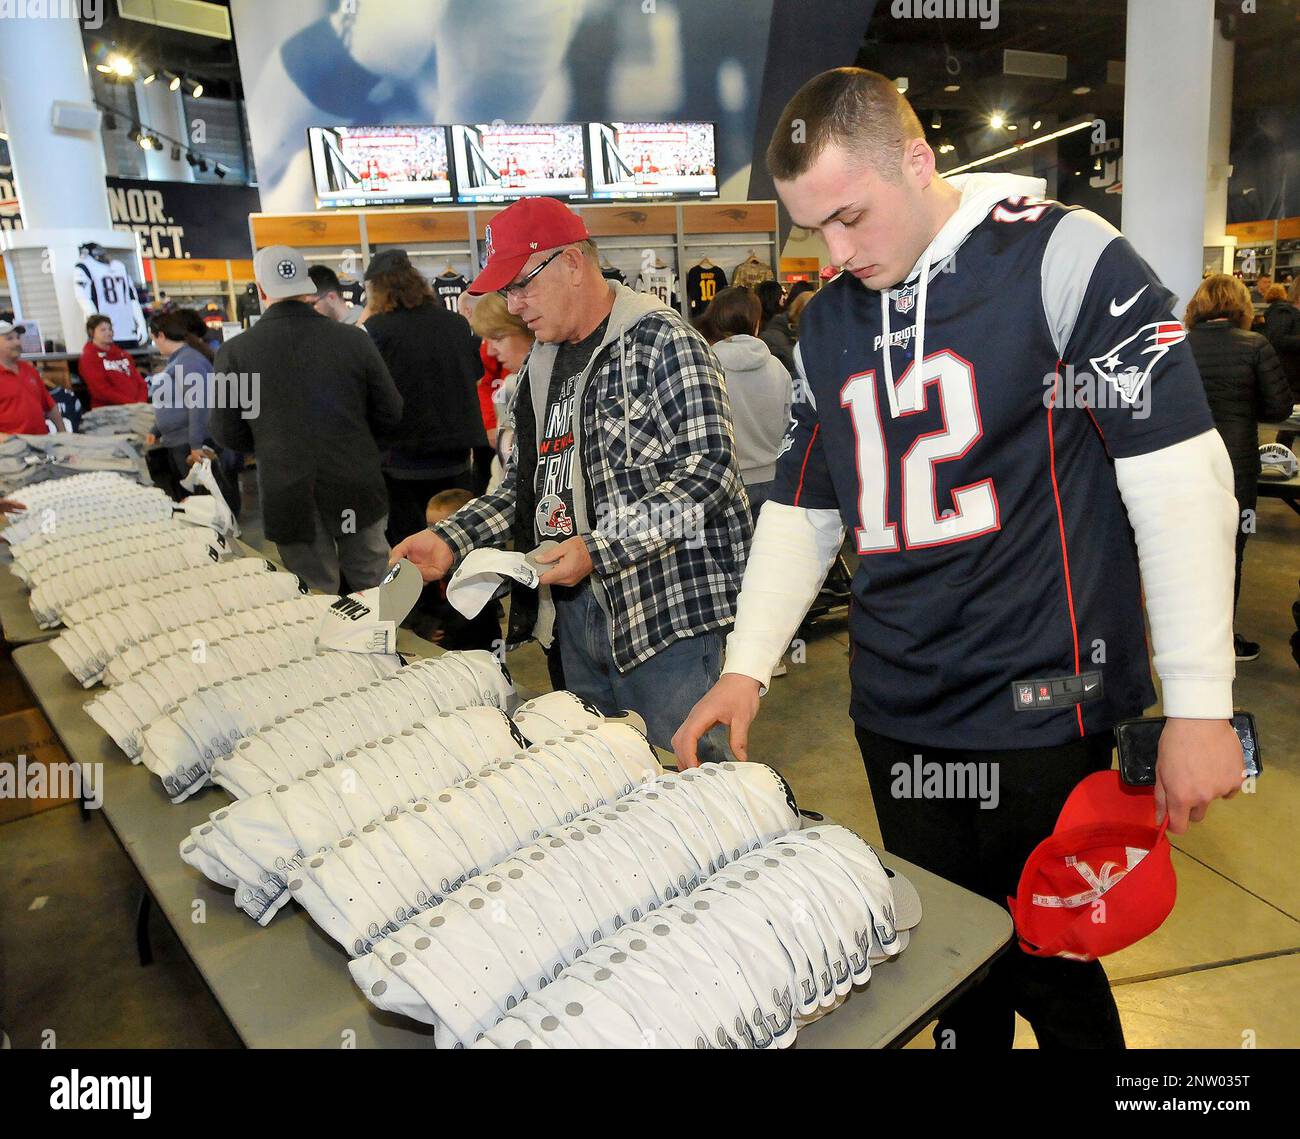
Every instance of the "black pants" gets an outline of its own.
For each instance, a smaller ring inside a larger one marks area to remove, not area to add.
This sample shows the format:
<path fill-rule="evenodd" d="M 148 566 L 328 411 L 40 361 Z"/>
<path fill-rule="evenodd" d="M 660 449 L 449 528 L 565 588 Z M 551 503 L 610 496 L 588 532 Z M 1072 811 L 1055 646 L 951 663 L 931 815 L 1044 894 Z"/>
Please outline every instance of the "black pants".
<path fill-rule="evenodd" d="M 429 499 L 442 491 L 463 487 L 467 477 L 466 471 L 449 476 L 425 479 L 398 479 L 385 472 L 384 477 L 388 492 L 389 506 L 386 536 L 391 546 L 395 546 L 406 538 L 427 528 L 426 509 Z"/>
<path fill-rule="evenodd" d="M 1247 514 L 1254 521 L 1257 506 L 1258 481 L 1238 476 L 1235 480 L 1235 494 L 1238 501 L 1238 518 L 1235 548 L 1234 605 L 1234 617 L 1236 612 L 1241 586 L 1244 551 L 1249 535 L 1246 526 Z"/>
<path fill-rule="evenodd" d="M 1086 775 L 1110 768 L 1112 740 L 1107 733 L 1057 747 L 996 752 L 960 751 L 911 744 L 880 736 L 859 727 L 857 733 L 886 849 L 1005 907 L 1007 896 L 1015 896 L 1022 869 L 1033 848 L 1051 833 L 1068 792 Z M 1118 1012 L 1101 963 L 1034 957 L 1013 946 L 994 962 L 986 979 L 959 997 L 941 1016 L 934 1033 L 936 1046 L 1009 1051 L 1014 1041 L 1014 1012 L 1019 1012 L 1031 1024 L 1041 1049 L 1125 1047 Z M 895 793 L 897 763 L 910 772 L 916 754 L 926 763 L 995 763 L 997 806 L 983 810 L 977 798 L 907 798 Z"/>

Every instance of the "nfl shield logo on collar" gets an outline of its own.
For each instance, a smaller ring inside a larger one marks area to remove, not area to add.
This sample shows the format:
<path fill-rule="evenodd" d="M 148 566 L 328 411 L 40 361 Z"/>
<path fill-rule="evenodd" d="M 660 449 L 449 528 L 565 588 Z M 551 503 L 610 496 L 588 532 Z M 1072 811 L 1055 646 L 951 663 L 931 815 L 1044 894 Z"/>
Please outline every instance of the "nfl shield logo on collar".
<path fill-rule="evenodd" d="M 895 307 L 898 312 L 902 314 L 909 312 L 913 308 L 915 295 L 915 286 L 908 286 L 897 291 L 895 298 Z"/>

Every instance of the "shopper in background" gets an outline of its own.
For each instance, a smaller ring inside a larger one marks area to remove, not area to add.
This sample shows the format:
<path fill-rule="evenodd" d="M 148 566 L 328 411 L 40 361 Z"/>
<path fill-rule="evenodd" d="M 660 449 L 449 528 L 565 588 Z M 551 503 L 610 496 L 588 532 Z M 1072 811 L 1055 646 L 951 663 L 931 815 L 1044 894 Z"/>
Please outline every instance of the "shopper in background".
<path fill-rule="evenodd" d="M 799 329 L 799 322 L 803 312 L 813 295 L 813 291 L 805 290 L 797 294 L 787 305 L 786 312 L 791 338 L 797 345 Z"/>
<path fill-rule="evenodd" d="M 762 319 L 758 336 L 790 375 L 794 374 L 793 343 L 787 318 L 783 310 L 783 293 L 781 285 L 775 279 L 758 282 L 754 289 L 761 304 Z"/>
<path fill-rule="evenodd" d="M 796 280 L 790 284 L 785 300 L 784 310 L 788 313 L 791 308 L 799 297 L 806 294 L 811 295 L 816 292 L 816 286 L 809 280 Z"/>
<path fill-rule="evenodd" d="M 1277 284 L 1270 289 L 1267 299 L 1269 303 L 1264 315 L 1264 326 L 1263 333 L 1277 354 L 1288 382 L 1294 402 L 1300 403 L 1300 306 L 1300 277 L 1291 283 L 1289 291 Z"/>
<path fill-rule="evenodd" d="M 481 370 L 476 389 L 487 442 L 485 446 L 476 446 L 473 451 L 473 489 L 478 495 L 489 489 L 493 475 L 493 464 L 497 454 L 496 443 L 498 428 L 498 413 L 493 398 L 505 374 L 500 361 L 489 354 L 481 336 L 473 327 L 473 313 L 478 299 L 465 290 L 457 298 L 457 312 L 471 324 L 475 349 L 479 353 Z"/>
<path fill-rule="evenodd" d="M 1238 278 L 1216 273 L 1201 282 L 1186 309 L 1184 320 L 1217 430 L 1222 437 L 1232 464 L 1239 519 L 1237 528 L 1234 591 L 1234 614 L 1240 591 L 1244 550 L 1255 516 L 1260 471 L 1258 422 L 1284 419 L 1291 411 L 1292 396 L 1277 355 L 1266 338 L 1250 330 L 1253 308 L 1247 288 Z M 1234 648 L 1237 661 L 1252 661 L 1260 655 L 1260 645 L 1234 632 Z"/>
<path fill-rule="evenodd" d="M 497 293 L 491 292 L 478 299 L 471 318 L 472 327 L 481 340 L 485 358 L 491 361 L 500 377 L 496 382 L 489 400 L 493 406 L 494 423 L 499 424 L 488 434 L 503 467 L 508 462 L 514 435 L 509 425 L 513 399 L 518 380 L 518 374 L 534 343 L 533 333 L 519 317 L 509 312 L 507 302 Z"/>
<path fill-rule="evenodd" d="M 802 315 L 795 421 L 750 552 L 722 679 L 689 715 L 673 743 L 682 766 L 694 765 L 700 732 L 725 723 L 742 759 L 763 690 L 848 533 L 861 553 L 849 618 L 851 711 L 884 843 L 888 850 L 1005 907 L 1033 849 L 1050 834 L 1071 791 L 1087 775 L 1113 767 L 1113 725 L 1154 703 L 1143 598 L 1166 711 L 1150 811 L 1178 835 L 1242 786 L 1242 749 L 1232 727 L 1231 572 L 1234 517 L 1230 466 L 1180 326 L 1169 318 L 1172 297 L 1124 238 L 1095 214 L 1043 200 L 1043 181 L 995 172 L 943 178 L 917 116 L 888 76 L 848 66 L 815 76 L 785 106 L 766 153 L 776 189 L 795 224 L 819 230 L 840 273 Z M 1101 963 L 1033 955 L 1014 945 L 940 1016 L 935 1043 L 980 1055 L 1012 1049 L 1017 1011 L 1028 1020 L 1042 1049 L 1123 1047 L 1123 1032 L 1114 998 Z M 897 778 L 923 762 L 996 780 L 997 795 L 927 793 Z M 1044 398 L 1044 376 L 1059 380 L 1062 364 L 1097 377 L 1107 396 L 1068 406 Z"/>
<path fill-rule="evenodd" d="M 402 421 L 383 437 L 383 472 L 389 499 L 387 534 L 391 546 L 423 526 L 427 501 L 441 491 L 469 483 L 472 448 L 487 444 L 475 388 L 480 366 L 467 321 L 449 310 L 434 296 L 431 287 L 402 250 L 386 250 L 374 255 L 364 275 L 371 312 L 365 327 L 375 343 L 403 399 Z"/>
<path fill-rule="evenodd" d="M 342 293 L 342 285 L 335 271 L 328 266 L 317 264 L 309 267 L 309 275 L 316 288 L 314 306 L 317 312 L 341 323 L 352 325 L 358 324 L 363 312 L 362 306 L 349 303 Z"/>
<path fill-rule="evenodd" d="M 777 456 L 790 420 L 793 387 L 790 374 L 757 336 L 762 316 L 761 304 L 753 291 L 742 287 L 727 287 L 716 294 L 697 323 L 700 332 L 711 345 L 724 371 L 733 418 L 737 459 L 755 523 L 772 487 Z"/>
<path fill-rule="evenodd" d="M 151 399 L 155 409 L 155 423 L 146 441 L 149 445 L 160 444 L 166 460 L 165 478 L 171 495 L 179 500 L 185 493 L 178 483 L 189 475 L 189 466 L 205 457 L 216 458 L 209 431 L 212 366 L 211 349 L 191 331 L 189 321 L 179 309 L 149 318 L 149 329 L 154 349 L 165 359 L 162 368 L 150 378 Z"/>
<path fill-rule="evenodd" d="M 36 368 L 29 362 L 22 359 L 21 336 L 25 328 L 7 321 L 0 321 L 0 433 L 44 435 L 48 433 L 46 419 L 52 420 L 56 431 L 66 430 L 59 407 L 47 390 Z"/>
<path fill-rule="evenodd" d="M 71 374 L 65 371 L 57 380 L 48 376 L 43 377 L 43 381 L 62 414 L 67 430 L 74 432 L 78 432 L 83 412 L 82 403 L 73 388 Z"/>
<path fill-rule="evenodd" d="M 589 233 L 578 214 L 554 199 L 525 198 L 494 216 L 488 235 L 489 262 L 470 287 L 477 294 L 501 290 L 509 308 L 538 338 L 521 369 L 514 407 L 515 448 L 499 489 L 470 503 L 444 522 L 407 539 L 392 554 L 414 560 L 427 580 L 441 580 L 472 548 L 513 544 L 527 552 L 546 539 L 559 545 L 537 556 L 555 604 L 555 633 L 567 687 L 607 713 L 630 707 L 645 719 L 652 742 L 667 744 L 686 709 L 718 677 L 723 629 L 730 624 L 751 528 L 737 462 L 725 380 L 707 344 L 682 316 L 654 297 L 605 280 Z M 540 607 L 535 589 L 512 593 L 510 644 L 532 637 Z M 714 735 L 705 746 L 709 758 L 726 757 L 725 739 Z"/>
<path fill-rule="evenodd" d="M 114 343 L 112 319 L 102 314 L 93 314 L 86 321 L 87 342 L 83 347 L 78 364 L 78 375 L 85 384 L 93 407 L 147 402 L 149 398 L 148 388 L 130 355 Z"/>
<path fill-rule="evenodd" d="M 373 341 L 363 330 L 330 320 L 314 310 L 316 291 L 301 253 L 287 246 L 271 246 L 258 251 L 253 263 L 264 312 L 258 323 L 223 346 L 216 359 L 217 380 L 228 390 L 252 391 L 255 401 L 224 399 L 211 415 L 211 431 L 220 446 L 255 455 L 265 536 L 277 545 L 282 562 L 311 588 L 337 594 L 344 579 L 353 591 L 377 586 L 387 572 L 387 496 L 375 436 L 395 430 L 401 422 L 402 399 Z"/>

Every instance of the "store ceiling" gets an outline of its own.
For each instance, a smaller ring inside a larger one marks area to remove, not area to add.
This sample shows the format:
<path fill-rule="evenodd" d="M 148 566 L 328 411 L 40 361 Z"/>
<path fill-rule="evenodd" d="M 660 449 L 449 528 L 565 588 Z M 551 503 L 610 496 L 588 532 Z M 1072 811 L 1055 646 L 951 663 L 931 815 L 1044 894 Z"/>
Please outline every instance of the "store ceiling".
<path fill-rule="evenodd" d="M 1000 110 L 1020 122 L 1021 133 L 1037 117 L 1070 123 L 1089 116 L 1117 120 L 1122 116 L 1127 0 L 1000 0 L 997 27 L 982 28 L 977 18 L 952 19 L 894 18 L 892 0 L 879 0 L 856 61 L 858 65 L 909 80 L 907 94 L 934 142 L 948 135 L 962 150 L 962 137 L 978 150 L 991 112 Z M 1300 105 L 1300 0 L 1258 0 L 1255 15 L 1242 14 L 1240 0 L 1218 0 L 1217 11 L 1228 19 L 1236 46 L 1234 109 Z M 1043 79 L 1008 73 L 1003 69 L 1006 50 L 1066 57 L 1064 79 Z M 1017 136 L 1002 132 L 1002 146 Z M 941 128 L 932 127 L 934 112 L 938 112 Z"/>

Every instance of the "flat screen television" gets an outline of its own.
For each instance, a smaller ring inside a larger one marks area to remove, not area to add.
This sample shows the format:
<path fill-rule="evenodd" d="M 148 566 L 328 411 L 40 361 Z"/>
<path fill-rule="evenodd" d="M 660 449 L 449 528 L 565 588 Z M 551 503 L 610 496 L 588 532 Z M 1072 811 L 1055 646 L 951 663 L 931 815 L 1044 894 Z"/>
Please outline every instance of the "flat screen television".
<path fill-rule="evenodd" d="M 695 197 L 704 198 L 718 196 L 714 124 L 710 122 L 596 122 L 588 124 L 592 196 L 593 200 Z"/>
<path fill-rule="evenodd" d="M 433 125 L 399 125 L 393 126 L 309 127 L 309 145 L 318 207 L 357 207 L 449 203 L 454 201 L 449 173 L 446 126 Z"/>
<path fill-rule="evenodd" d="M 508 201 L 522 197 L 545 196 L 581 201 L 589 197 L 582 124 L 492 124 L 453 125 L 450 129 L 452 156 L 457 200 L 463 204 Z"/>

